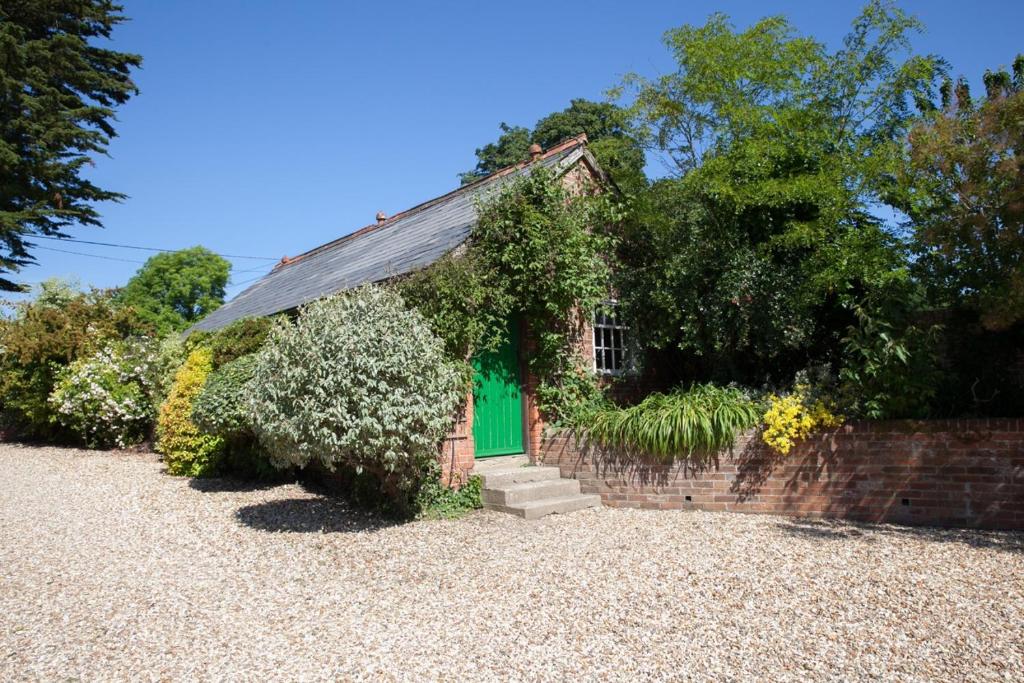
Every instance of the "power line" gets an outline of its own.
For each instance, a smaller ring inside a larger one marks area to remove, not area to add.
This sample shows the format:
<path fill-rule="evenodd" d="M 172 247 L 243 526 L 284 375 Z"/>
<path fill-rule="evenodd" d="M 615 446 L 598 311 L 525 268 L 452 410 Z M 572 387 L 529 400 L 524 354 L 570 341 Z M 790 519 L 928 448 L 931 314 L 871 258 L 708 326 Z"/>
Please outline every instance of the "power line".
<path fill-rule="evenodd" d="M 137 264 L 146 264 L 142 261 L 89 253 L 36 245 L 38 246 L 35 248 L 56 252 L 102 259 Z M 266 267 L 262 268 L 236 270 L 234 274 L 259 272 L 260 274 L 239 283 L 230 283 L 233 284 L 242 284 L 253 281 L 262 277 L 267 273 Z"/>
<path fill-rule="evenodd" d="M 82 256 L 86 256 L 100 259 L 138 264 L 144 264 L 145 262 L 137 260 L 127 259 L 102 255 L 61 249 L 42 246 L 37 245 L 36 248 L 50 251 Z"/>
<path fill-rule="evenodd" d="M 32 239 L 44 239 L 93 245 L 137 250 L 155 252 L 174 252 L 179 250 L 148 247 L 85 240 L 74 238 L 64 238 L 42 235 L 33 235 Z M 273 257 L 266 257 L 242 255 L 222 254 L 219 253 L 215 255 L 227 258 L 233 258 L 259 260 L 276 261 L 280 259 Z"/>
<path fill-rule="evenodd" d="M 254 277 L 238 282 L 234 282 L 228 284 L 231 286 L 237 286 L 249 283 L 264 277 L 265 274 L 261 274 Z"/>

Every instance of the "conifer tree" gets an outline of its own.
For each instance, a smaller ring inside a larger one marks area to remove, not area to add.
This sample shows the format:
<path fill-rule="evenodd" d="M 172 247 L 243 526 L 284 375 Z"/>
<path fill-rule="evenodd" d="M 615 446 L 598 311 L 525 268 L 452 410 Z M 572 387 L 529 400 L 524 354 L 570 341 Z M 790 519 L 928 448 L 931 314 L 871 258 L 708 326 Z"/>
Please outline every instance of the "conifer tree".
<path fill-rule="evenodd" d="M 98 187 L 82 174 L 96 156 L 105 153 L 110 140 L 114 135 L 114 109 L 139 91 L 130 76 L 131 68 L 141 66 L 141 56 L 102 48 L 97 43 L 109 38 L 114 27 L 124 21 L 120 6 L 109 0 L 4 0 L 0 7 L 0 291 L 15 291 L 22 288 L 6 276 L 35 260 L 30 253 L 32 235 L 66 236 L 65 229 L 73 225 L 101 225 L 95 202 L 122 200 L 125 195 Z"/>

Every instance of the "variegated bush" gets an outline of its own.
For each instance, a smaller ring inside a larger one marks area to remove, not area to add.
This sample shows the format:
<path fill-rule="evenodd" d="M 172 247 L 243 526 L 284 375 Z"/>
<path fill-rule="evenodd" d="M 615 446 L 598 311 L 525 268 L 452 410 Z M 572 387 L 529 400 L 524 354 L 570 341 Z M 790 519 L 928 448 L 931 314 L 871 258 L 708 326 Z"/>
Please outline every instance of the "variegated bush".
<path fill-rule="evenodd" d="M 377 286 L 367 285 L 305 306 L 295 322 L 277 322 L 259 355 L 250 385 L 255 432 L 276 463 L 305 466 L 313 460 L 332 470 L 341 466 L 376 477 L 384 494 L 400 505 L 418 487 L 445 434 L 451 429 L 456 411 L 465 394 L 458 366 L 446 356 L 444 346 L 419 312 L 409 309 L 397 293 Z"/>

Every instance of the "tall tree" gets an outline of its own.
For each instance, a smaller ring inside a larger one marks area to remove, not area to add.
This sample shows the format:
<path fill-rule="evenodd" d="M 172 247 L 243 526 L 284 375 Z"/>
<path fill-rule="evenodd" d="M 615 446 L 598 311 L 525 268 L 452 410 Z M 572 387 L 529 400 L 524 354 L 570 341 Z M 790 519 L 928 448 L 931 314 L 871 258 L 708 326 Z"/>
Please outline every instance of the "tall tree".
<path fill-rule="evenodd" d="M 499 126 L 501 133 L 496 141 L 485 145 L 475 151 L 478 160 L 476 168 L 460 175 L 463 184 L 469 183 L 486 176 L 502 168 L 527 160 L 529 156 L 528 148 L 531 144 L 531 131 L 527 128 L 519 126 L 511 126 L 503 121 Z"/>
<path fill-rule="evenodd" d="M 943 108 L 913 129 L 910 136 L 910 161 L 902 178 L 906 191 L 904 208 L 910 217 L 919 258 L 917 264 L 934 290 L 938 304 L 967 303 L 979 311 L 983 325 L 992 330 L 1005 329 L 1024 319 L 1024 55 L 1018 55 L 1010 72 L 1001 70 L 984 74 L 985 96 L 975 102 L 965 81 L 943 84 Z"/>
<path fill-rule="evenodd" d="M 142 320 L 152 324 L 161 332 L 183 330 L 220 306 L 225 299 L 225 290 L 231 266 L 227 260 L 200 246 L 174 252 L 162 253 L 149 258 L 117 296 L 120 304 L 133 308 Z"/>
<path fill-rule="evenodd" d="M 0 290 L 16 291 L 22 288 L 3 274 L 15 272 L 34 260 L 30 253 L 32 235 L 65 236 L 62 230 L 74 224 L 101 225 L 95 202 L 124 199 L 122 194 L 99 188 L 81 173 L 95 155 L 104 154 L 113 135 L 114 108 L 138 92 L 129 71 L 142 63 L 140 56 L 106 49 L 92 43 L 97 39 L 108 39 L 114 27 L 125 20 L 120 6 L 108 0 L 5 0 L 0 6 Z"/>
<path fill-rule="evenodd" d="M 571 100 L 570 106 L 562 111 L 553 113 L 539 120 L 532 129 L 500 123 L 502 133 L 496 141 L 476 150 L 478 161 L 475 169 L 462 175 L 463 182 L 467 183 L 506 167 L 528 159 L 528 147 L 535 143 L 547 148 L 575 135 L 587 133 L 591 150 L 602 166 L 622 188 L 631 191 L 639 189 L 646 181 L 643 173 L 644 153 L 637 139 L 629 132 L 627 114 L 615 104 L 594 102 L 582 98 Z"/>
<path fill-rule="evenodd" d="M 889 2 L 873 1 L 859 14 L 839 51 L 830 52 L 816 39 L 799 35 L 784 17 L 765 18 L 743 31 L 735 30 L 724 15 L 714 14 L 704 26 L 685 26 L 668 32 L 664 38 L 679 67 L 653 80 L 632 76 L 623 84 L 636 95 L 629 112 L 644 144 L 674 171 L 641 199 L 639 217 L 624 235 L 620 290 L 638 332 L 650 346 L 679 349 L 694 363 L 695 375 L 758 383 L 788 373 L 838 345 L 837 333 L 854 321 L 853 310 L 867 298 L 893 294 L 908 281 L 902 245 L 871 212 L 892 193 L 905 135 L 915 119 L 915 104 L 927 108 L 942 63 L 937 59 L 909 54 L 909 37 L 921 27 Z"/>

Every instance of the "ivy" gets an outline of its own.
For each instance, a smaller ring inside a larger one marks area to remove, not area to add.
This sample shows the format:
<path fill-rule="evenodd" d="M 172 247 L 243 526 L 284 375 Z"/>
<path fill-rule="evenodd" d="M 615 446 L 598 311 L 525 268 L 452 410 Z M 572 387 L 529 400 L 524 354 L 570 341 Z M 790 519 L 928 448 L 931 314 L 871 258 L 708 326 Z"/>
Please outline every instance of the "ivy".
<path fill-rule="evenodd" d="M 583 366 L 578 352 L 588 313 L 607 295 L 611 268 L 606 256 L 614 252 L 614 239 L 607 227 L 619 217 L 619 207 L 614 196 L 589 192 L 586 186 L 580 194 L 571 191 L 549 171 L 540 169 L 507 185 L 498 193 L 482 199 L 478 206 L 478 220 L 465 247 L 427 268 L 397 283 L 405 300 L 423 313 L 451 356 L 467 363 L 475 353 L 495 348 L 506 339 L 508 320 L 517 319 L 527 323 L 529 369 L 538 378 L 537 405 L 550 422 L 558 423 L 579 406 L 599 395 L 594 374 Z"/>
<path fill-rule="evenodd" d="M 414 500 L 415 516 L 421 519 L 457 519 L 472 510 L 481 508 L 482 479 L 478 476 L 471 476 L 457 489 L 444 485 L 440 466 L 436 460 L 430 460 L 426 466 L 426 474 Z"/>
<path fill-rule="evenodd" d="M 495 290 L 485 276 L 487 266 L 475 250 L 464 250 L 460 253 L 447 255 L 426 269 L 414 273 L 397 283 L 401 294 L 409 305 L 419 310 L 442 341 L 448 356 L 462 362 L 464 373 L 471 373 L 469 362 L 472 356 L 480 350 L 496 348 L 500 343 L 507 319 L 515 307 L 513 301 L 500 289 Z"/>

